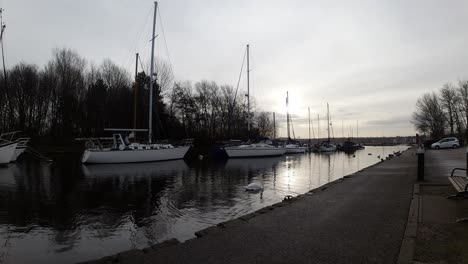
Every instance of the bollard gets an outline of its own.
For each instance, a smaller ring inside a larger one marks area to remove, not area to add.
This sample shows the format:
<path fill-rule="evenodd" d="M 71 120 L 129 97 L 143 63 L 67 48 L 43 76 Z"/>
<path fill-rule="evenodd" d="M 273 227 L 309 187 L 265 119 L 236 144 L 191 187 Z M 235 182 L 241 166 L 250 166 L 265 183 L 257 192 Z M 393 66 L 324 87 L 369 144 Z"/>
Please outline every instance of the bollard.
<path fill-rule="evenodd" d="M 422 148 L 418 148 L 417 153 L 418 164 L 417 179 L 419 181 L 424 181 L 424 151 Z"/>

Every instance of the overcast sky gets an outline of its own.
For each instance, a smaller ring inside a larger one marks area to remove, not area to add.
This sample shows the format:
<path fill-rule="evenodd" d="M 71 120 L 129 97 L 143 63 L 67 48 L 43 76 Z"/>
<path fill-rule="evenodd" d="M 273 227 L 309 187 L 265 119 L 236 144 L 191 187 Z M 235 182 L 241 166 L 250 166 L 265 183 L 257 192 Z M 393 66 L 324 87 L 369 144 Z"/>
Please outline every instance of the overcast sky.
<path fill-rule="evenodd" d="M 356 124 L 359 119 L 359 136 L 381 136 L 412 135 L 416 132 L 409 121 L 417 99 L 422 93 L 439 89 L 445 83 L 468 78 L 468 1 L 461 0 L 419 1 L 318 1 L 306 0 L 274 1 L 164 0 L 159 2 L 157 57 L 171 62 L 177 80 L 186 81 L 213 80 L 220 84 L 236 85 L 246 44 L 251 45 L 251 96 L 256 98 L 257 108 L 284 114 L 286 90 L 290 95 L 290 110 L 294 115 L 295 135 L 303 138 L 308 136 L 307 107 L 311 107 L 312 123 L 317 134 L 317 113 L 322 118 L 326 116 L 326 103 L 329 102 L 335 136 L 356 134 Z M 40 0 L 0 0 L 0 6 L 5 9 L 4 20 L 7 26 L 4 39 L 7 65 L 11 66 L 20 62 L 35 63 L 42 66 L 51 58 L 52 48 L 72 48 L 90 62 L 99 65 L 105 57 L 133 72 L 134 52 L 139 52 L 145 58 L 149 58 L 153 0 Z M 320 135 L 325 135 L 326 122 L 321 122 Z M 286 135 L 283 124 L 279 134 Z M 244 78 L 241 88 L 246 89 Z"/>

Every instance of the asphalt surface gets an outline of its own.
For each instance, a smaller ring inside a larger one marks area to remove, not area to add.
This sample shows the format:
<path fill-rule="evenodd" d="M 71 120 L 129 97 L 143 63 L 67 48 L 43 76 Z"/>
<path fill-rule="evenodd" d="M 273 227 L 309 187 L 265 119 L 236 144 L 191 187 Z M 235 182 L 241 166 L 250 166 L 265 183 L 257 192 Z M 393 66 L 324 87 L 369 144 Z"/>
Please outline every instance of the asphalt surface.
<path fill-rule="evenodd" d="M 447 179 L 454 167 L 466 168 L 466 155 L 465 148 L 458 149 L 438 150 L 428 150 L 425 154 L 426 170 L 424 182 L 420 182 L 419 192 L 417 194 L 418 217 L 417 224 L 417 234 L 415 238 L 414 263 L 442 263 L 446 264 L 459 263 L 468 263 L 468 226 L 465 221 L 459 222 L 460 219 L 468 219 L 468 200 L 464 199 L 447 199 L 447 197 L 456 193 L 456 191 Z M 456 175 L 465 175 L 465 171 L 458 171 Z"/>
<path fill-rule="evenodd" d="M 330 184 L 323 190 L 317 190 L 312 194 L 304 195 L 292 202 L 283 202 L 280 206 L 273 206 L 246 218 L 227 223 L 225 228 L 214 227 L 204 232 L 204 236 L 190 240 L 180 244 L 155 250 L 147 249 L 143 253 L 135 252 L 124 253 L 117 257 L 119 263 L 292 263 L 395 263 L 398 256 L 407 220 L 413 185 L 416 178 L 416 157 L 412 149 L 400 156 L 366 169 L 336 183 Z"/>
<path fill-rule="evenodd" d="M 466 158 L 466 148 L 460 148 L 456 149 L 450 149 L 430 150 L 426 150 L 425 155 L 425 181 L 432 183 L 449 184 L 447 177 L 450 176 L 451 172 L 453 168 L 466 168 L 467 161 Z M 463 175 L 466 173 L 463 171 L 459 171 L 454 175 Z"/>

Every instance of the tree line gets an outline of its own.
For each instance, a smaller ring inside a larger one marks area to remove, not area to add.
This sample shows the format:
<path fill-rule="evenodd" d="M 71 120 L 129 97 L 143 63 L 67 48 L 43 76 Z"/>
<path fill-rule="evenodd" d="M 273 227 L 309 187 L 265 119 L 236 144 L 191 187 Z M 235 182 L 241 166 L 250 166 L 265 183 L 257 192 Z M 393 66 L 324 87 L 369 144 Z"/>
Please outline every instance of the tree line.
<path fill-rule="evenodd" d="M 434 139 L 439 139 L 447 135 L 453 136 L 457 136 L 462 140 L 468 140 L 468 134 L 468 81 L 460 81 L 457 85 L 450 83 L 444 84 L 438 92 L 429 92 L 422 95 L 416 102 L 416 109 L 413 114 L 411 122 L 413 123 L 417 131 Z"/>
<path fill-rule="evenodd" d="M 75 51 L 68 49 L 55 49 L 50 61 L 42 68 L 34 64 L 20 63 L 6 70 L 6 75 L 1 73 L 0 92 L 0 132 L 20 130 L 32 137 L 39 137 L 67 141 L 76 137 L 97 136 L 105 135 L 104 128 L 148 128 L 149 88 L 150 77 L 145 71 L 138 72 L 136 79 L 126 70 L 107 59 L 98 66 L 89 63 Z M 195 138 L 204 143 L 211 143 L 217 140 L 234 139 L 244 139 L 263 136 L 268 138 L 273 135 L 273 123 L 269 113 L 247 109 L 246 96 L 230 85 L 219 85 L 212 81 L 200 81 L 193 84 L 188 81 L 183 82 L 175 81 L 170 67 L 159 61 L 156 65 L 156 74 L 153 80 L 153 124 L 155 139 L 170 139 Z M 247 126 L 249 119 L 253 128 L 247 132 Z M 133 116 L 136 108 L 136 118 Z M 140 135 L 142 139 L 147 135 Z"/>

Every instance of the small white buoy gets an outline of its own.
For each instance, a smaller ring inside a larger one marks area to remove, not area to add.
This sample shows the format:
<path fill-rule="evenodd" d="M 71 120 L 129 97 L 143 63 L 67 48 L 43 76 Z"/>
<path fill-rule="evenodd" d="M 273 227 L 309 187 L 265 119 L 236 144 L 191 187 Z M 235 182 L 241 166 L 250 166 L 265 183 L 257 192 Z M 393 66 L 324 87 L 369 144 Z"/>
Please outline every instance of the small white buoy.
<path fill-rule="evenodd" d="M 263 190 L 263 186 L 258 183 L 251 183 L 245 187 L 246 191 L 256 191 Z"/>

